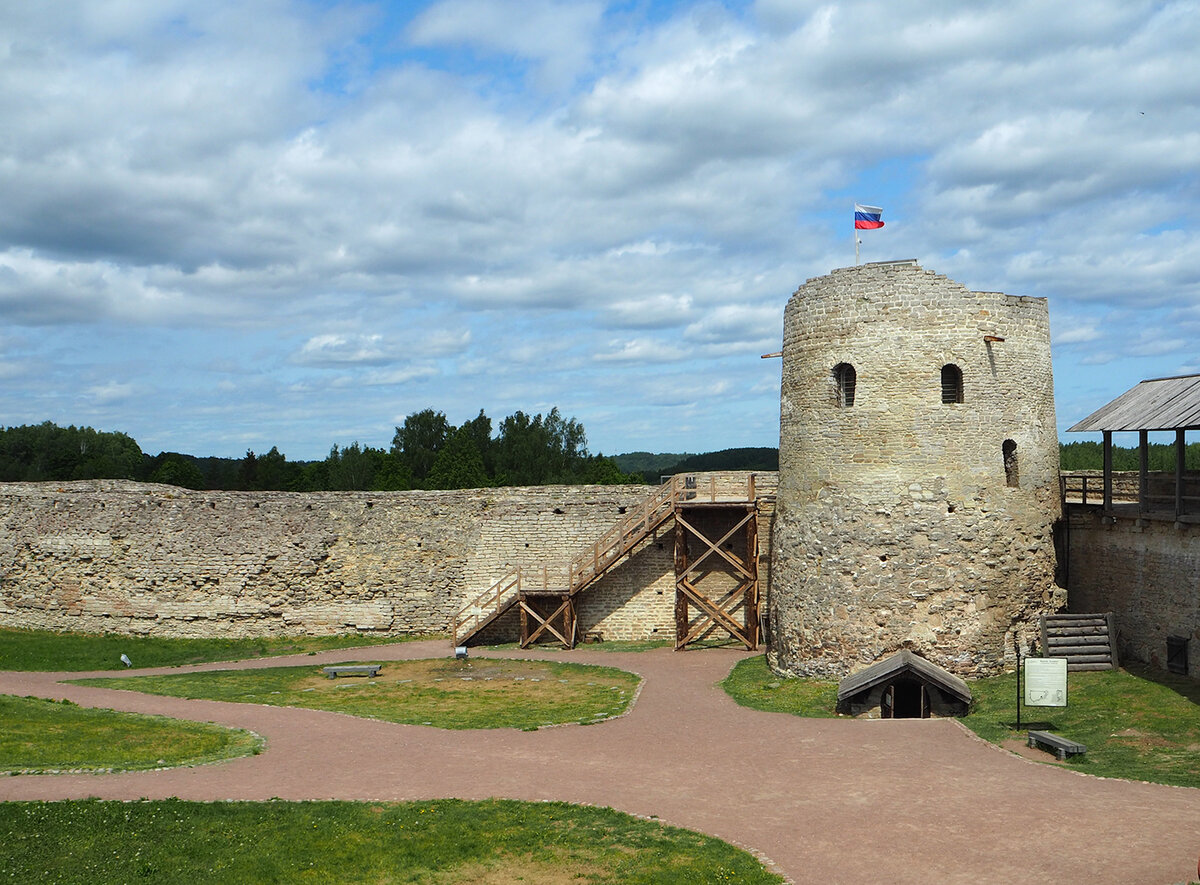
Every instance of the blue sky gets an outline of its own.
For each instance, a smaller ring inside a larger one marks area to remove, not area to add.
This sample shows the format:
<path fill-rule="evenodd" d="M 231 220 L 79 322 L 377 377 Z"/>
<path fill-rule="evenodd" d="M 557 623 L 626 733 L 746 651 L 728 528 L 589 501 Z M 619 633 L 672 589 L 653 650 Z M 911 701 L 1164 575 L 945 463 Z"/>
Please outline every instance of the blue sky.
<path fill-rule="evenodd" d="M 83 424 L 131 433 L 144 448 L 232 456 L 277 445 L 290 459 L 323 458 L 333 443 L 386 446 L 406 414 L 433 406 L 455 421 L 558 408 L 586 425 L 592 451 L 697 451 L 778 443 L 779 363 L 758 356 L 780 348 L 783 305 L 803 280 L 853 262 L 852 203 L 883 206 L 886 228 L 864 235 L 863 260 L 912 258 L 973 288 L 1050 298 L 1059 425 L 1063 429 L 1143 378 L 1200 372 L 1200 55 L 1200 7 L 1194 2 L 784 2 L 690 3 L 455 0 L 379 4 L 272 0 L 70 0 L 0 5 L 0 424 Z"/>

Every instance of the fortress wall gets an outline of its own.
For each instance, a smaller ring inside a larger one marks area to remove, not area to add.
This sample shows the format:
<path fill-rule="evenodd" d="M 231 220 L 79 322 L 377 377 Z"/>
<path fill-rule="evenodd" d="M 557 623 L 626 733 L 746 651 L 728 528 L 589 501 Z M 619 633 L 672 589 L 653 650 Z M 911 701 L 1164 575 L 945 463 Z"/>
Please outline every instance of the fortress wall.
<path fill-rule="evenodd" d="M 1118 652 L 1122 659 L 1147 663 L 1164 670 L 1166 664 L 1166 638 L 1171 635 L 1188 637 L 1189 676 L 1200 677 L 1200 526 L 1161 521 L 1129 519 L 1106 519 L 1096 510 L 1072 507 L 1069 514 L 1069 590 L 1071 612 L 1114 612 L 1118 635 Z"/>
<path fill-rule="evenodd" d="M 771 665 L 787 673 L 840 676 L 907 646 L 948 670 L 966 675 L 996 671 L 1036 635 L 1037 615 L 1061 606 L 1064 592 L 1054 585 L 1053 525 L 1060 511 L 1048 310 L 1045 300 L 971 291 L 959 283 L 908 262 L 841 269 L 807 282 L 791 297 L 785 312 L 781 399 L 780 486 L 773 544 Z M 962 402 L 943 403 L 941 371 L 949 363 L 962 370 Z M 841 363 L 856 368 L 854 403 L 841 402 L 834 368 Z M 1016 443 L 1018 472 L 1010 479 L 1002 452 L 1006 439 Z"/>
<path fill-rule="evenodd" d="M 564 561 L 600 536 L 651 491 L 647 486 L 559 486 L 450 491 L 312 493 L 191 491 L 170 486 L 111 481 L 0 485 L 0 624 L 5 626 L 172 636 L 438 632 L 446 630 L 454 611 L 515 566 Z M 600 630 L 607 639 L 642 639 L 673 635 L 673 529 L 669 524 L 580 598 L 581 628 Z"/>

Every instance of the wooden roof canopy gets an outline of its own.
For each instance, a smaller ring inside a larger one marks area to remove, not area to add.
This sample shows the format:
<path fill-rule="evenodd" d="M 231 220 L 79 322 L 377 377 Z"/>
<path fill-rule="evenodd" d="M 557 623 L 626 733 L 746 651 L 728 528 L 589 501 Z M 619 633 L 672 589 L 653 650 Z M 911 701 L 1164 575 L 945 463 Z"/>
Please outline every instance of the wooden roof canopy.
<path fill-rule="evenodd" d="M 966 704 L 971 703 L 972 695 L 966 682 L 922 657 L 906 649 L 899 652 L 843 679 L 839 684 L 837 698 L 839 705 L 853 696 L 858 695 L 908 672 L 936 687 L 949 696 Z"/>
<path fill-rule="evenodd" d="M 1067 432 L 1091 432 L 1184 430 L 1200 428 L 1200 374 L 1145 380 L 1069 428 Z"/>

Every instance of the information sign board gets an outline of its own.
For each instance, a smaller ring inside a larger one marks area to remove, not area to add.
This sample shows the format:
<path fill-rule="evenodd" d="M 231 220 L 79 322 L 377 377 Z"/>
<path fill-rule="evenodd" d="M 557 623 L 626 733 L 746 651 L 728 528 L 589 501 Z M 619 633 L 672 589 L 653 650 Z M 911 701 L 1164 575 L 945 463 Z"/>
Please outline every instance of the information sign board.
<path fill-rule="evenodd" d="M 1029 706 L 1067 707 L 1067 658 L 1025 658 L 1024 703 Z"/>

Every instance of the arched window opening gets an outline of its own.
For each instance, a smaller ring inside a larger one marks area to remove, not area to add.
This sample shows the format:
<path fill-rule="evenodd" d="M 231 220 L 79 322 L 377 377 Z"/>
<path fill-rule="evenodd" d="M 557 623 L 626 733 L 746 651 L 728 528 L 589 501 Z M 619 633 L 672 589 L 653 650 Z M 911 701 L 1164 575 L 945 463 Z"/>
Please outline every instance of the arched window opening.
<path fill-rule="evenodd" d="M 1006 486 L 1015 488 L 1019 486 L 1019 470 L 1017 452 L 1017 445 L 1015 441 L 1011 439 L 1006 439 L 1002 445 L 1003 460 L 1006 479 Z"/>
<path fill-rule="evenodd" d="M 847 363 L 839 363 L 833 370 L 833 378 L 835 383 L 838 407 L 847 408 L 854 405 L 856 390 L 856 372 L 853 366 Z"/>
<path fill-rule="evenodd" d="M 955 364 L 945 364 L 941 370 L 941 403 L 946 404 L 963 403 L 963 378 L 961 369 Z"/>

